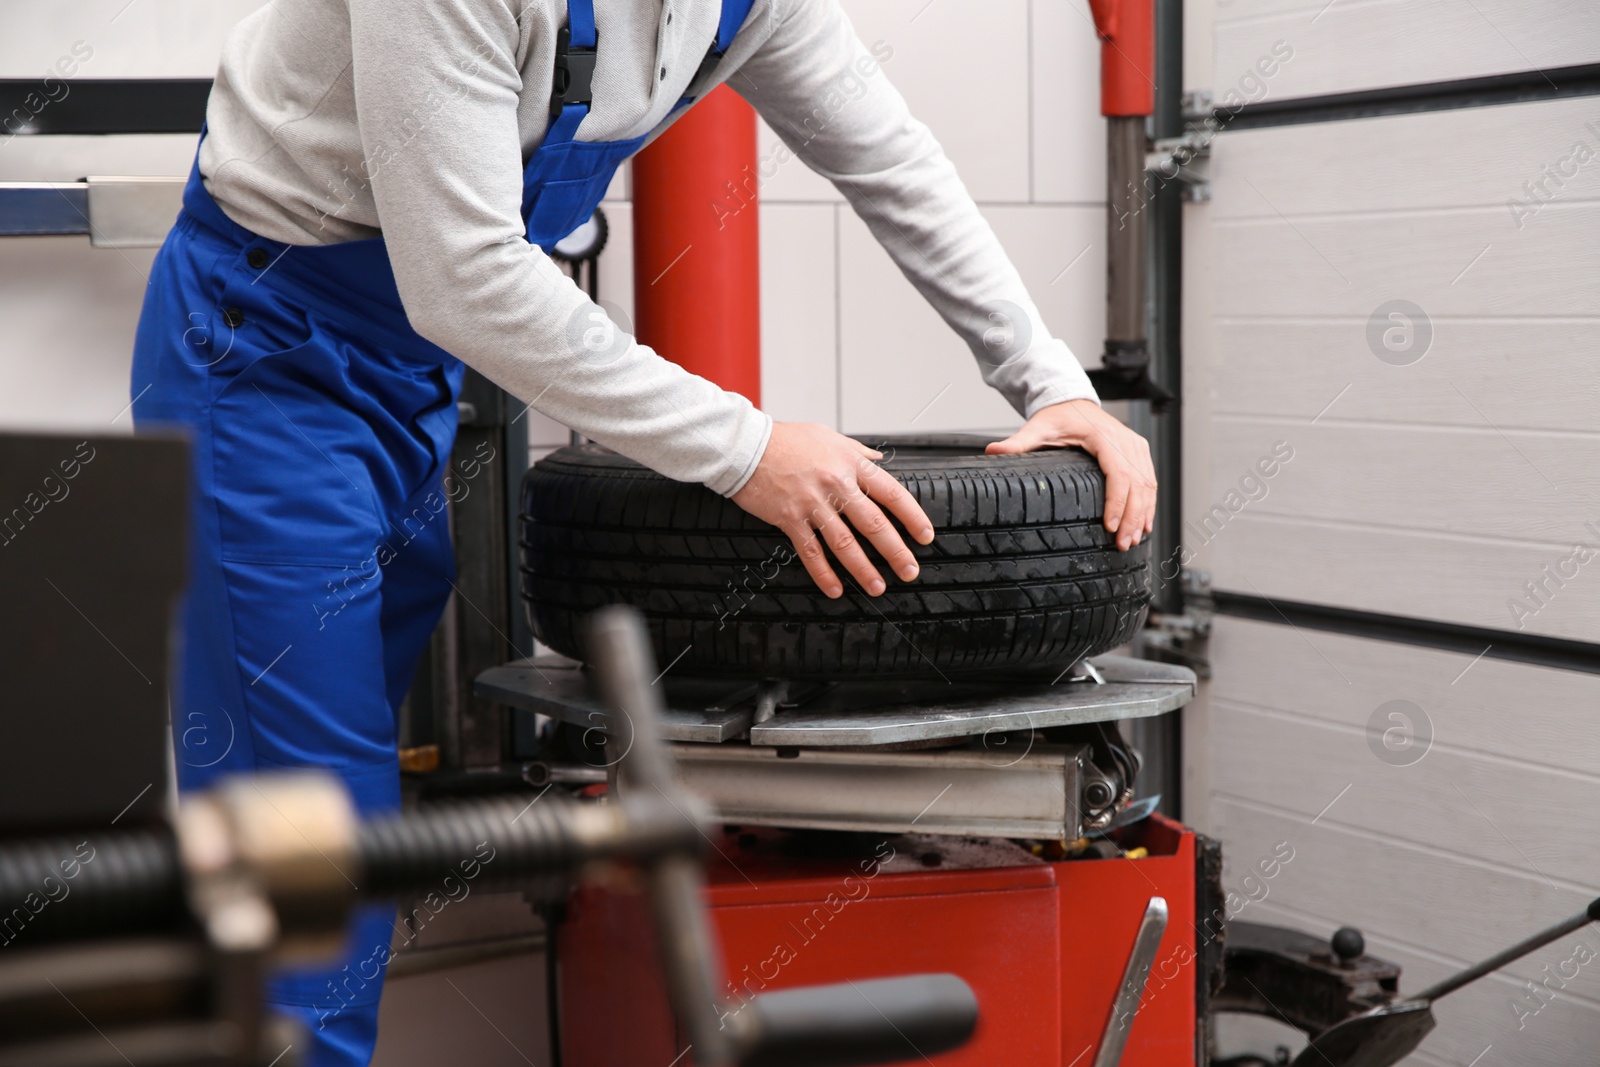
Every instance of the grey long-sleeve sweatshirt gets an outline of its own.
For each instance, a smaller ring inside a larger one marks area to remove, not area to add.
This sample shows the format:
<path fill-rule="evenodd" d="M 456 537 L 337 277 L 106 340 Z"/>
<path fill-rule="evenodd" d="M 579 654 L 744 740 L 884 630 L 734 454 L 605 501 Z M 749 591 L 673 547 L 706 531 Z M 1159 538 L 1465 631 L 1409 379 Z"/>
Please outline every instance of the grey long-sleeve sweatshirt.
<path fill-rule="evenodd" d="M 307 246 L 383 235 L 409 321 L 420 333 L 544 414 L 665 474 L 732 495 L 760 462 L 772 420 L 749 404 L 631 340 L 616 358 L 595 361 L 575 340 L 600 312 L 541 250 L 526 243 L 520 211 L 523 164 L 545 134 L 556 36 L 566 17 L 565 0 L 275 0 L 240 23 L 226 43 L 210 103 L 199 165 L 208 189 L 230 218 L 266 238 Z M 862 44 L 836 0 L 759 0 L 715 73 L 755 106 L 801 160 L 835 183 L 913 284 L 971 347 L 986 381 L 1026 417 L 1045 405 L 1095 395 L 1085 374 L 1063 342 L 1051 336 L 1016 272 L 928 128 L 914 119 L 880 67 L 892 49 Z M 716 30 L 717 0 L 595 0 L 599 45 L 591 111 L 577 133 L 581 141 L 608 141 L 640 136 L 657 127 L 688 88 Z"/>

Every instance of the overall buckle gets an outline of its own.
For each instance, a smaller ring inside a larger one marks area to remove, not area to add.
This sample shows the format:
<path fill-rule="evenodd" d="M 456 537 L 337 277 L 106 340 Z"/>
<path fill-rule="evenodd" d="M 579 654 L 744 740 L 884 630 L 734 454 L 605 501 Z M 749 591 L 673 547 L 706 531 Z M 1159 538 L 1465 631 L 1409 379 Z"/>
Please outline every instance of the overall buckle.
<path fill-rule="evenodd" d="M 597 47 L 583 48 L 572 48 L 570 44 L 570 28 L 565 25 L 558 31 L 550 106 L 551 118 L 557 117 L 566 104 L 588 104 L 592 102 L 592 84 L 597 56 Z"/>

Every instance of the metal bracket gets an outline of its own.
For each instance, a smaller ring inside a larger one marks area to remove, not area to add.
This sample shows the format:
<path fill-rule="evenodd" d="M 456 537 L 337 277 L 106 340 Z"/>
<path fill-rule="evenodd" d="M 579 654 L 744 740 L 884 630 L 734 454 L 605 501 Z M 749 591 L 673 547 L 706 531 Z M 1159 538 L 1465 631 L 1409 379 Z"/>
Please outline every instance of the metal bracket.
<path fill-rule="evenodd" d="M 92 176 L 79 182 L 0 182 L 0 236 L 89 235 L 94 247 L 113 248 L 158 247 L 179 215 L 185 178 Z"/>
<path fill-rule="evenodd" d="M 944 835 L 1072 840 L 1084 832 L 1082 795 L 1090 754 L 1086 745 L 1032 744 L 1018 756 L 997 750 L 959 748 L 923 751 L 784 749 L 744 745 L 674 744 L 671 752 L 682 785 L 707 803 L 720 821 L 742 825 L 890 833 L 915 832 Z"/>
<path fill-rule="evenodd" d="M 1208 202 L 1212 196 L 1209 168 L 1210 144 L 1216 132 L 1213 116 L 1212 94 L 1210 90 L 1194 90 L 1183 94 L 1181 101 L 1185 132 L 1180 137 L 1158 139 L 1146 157 L 1146 170 L 1157 182 L 1176 181 L 1181 182 L 1183 199 L 1192 202 Z"/>
<path fill-rule="evenodd" d="M 1214 114 L 1214 93 L 1209 89 L 1198 89 L 1181 93 L 1180 104 L 1182 118 L 1187 126 L 1201 123 Z"/>
<path fill-rule="evenodd" d="M 1181 182 L 1183 199 L 1192 202 L 1208 202 L 1212 196 L 1209 167 L 1211 133 L 1191 128 L 1180 137 L 1159 139 L 1154 144 L 1154 150 L 1146 155 L 1146 170 L 1157 182 L 1176 181 Z"/>

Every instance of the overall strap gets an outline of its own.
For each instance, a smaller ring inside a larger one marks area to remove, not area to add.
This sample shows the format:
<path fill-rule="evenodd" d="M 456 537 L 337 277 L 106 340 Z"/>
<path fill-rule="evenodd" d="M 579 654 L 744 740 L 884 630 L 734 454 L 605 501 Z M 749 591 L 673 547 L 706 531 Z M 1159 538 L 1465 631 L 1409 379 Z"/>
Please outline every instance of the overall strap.
<path fill-rule="evenodd" d="M 745 22 L 755 0 L 723 0 L 717 39 L 715 47 L 718 54 L 724 54 L 730 48 L 737 33 Z"/>
<path fill-rule="evenodd" d="M 717 33 L 691 82 L 691 87 L 703 84 L 731 46 L 736 35 L 749 15 L 755 0 L 722 0 Z"/>
<path fill-rule="evenodd" d="M 557 34 L 554 76 L 550 104 L 550 117 L 556 124 L 569 127 L 567 140 L 587 113 L 592 97 L 592 84 L 597 54 L 597 32 L 594 14 L 593 0 L 568 0 L 568 21 Z M 556 122 L 563 114 L 564 109 L 570 113 L 579 108 L 572 122 Z"/>
<path fill-rule="evenodd" d="M 593 0 L 568 0 L 568 23 L 558 31 L 550 109 L 552 128 L 547 140 L 570 140 L 592 101 L 592 85 L 597 53 L 597 36 Z M 722 0 L 717 31 L 690 85 L 701 85 L 725 55 L 748 16 L 755 0 Z"/>

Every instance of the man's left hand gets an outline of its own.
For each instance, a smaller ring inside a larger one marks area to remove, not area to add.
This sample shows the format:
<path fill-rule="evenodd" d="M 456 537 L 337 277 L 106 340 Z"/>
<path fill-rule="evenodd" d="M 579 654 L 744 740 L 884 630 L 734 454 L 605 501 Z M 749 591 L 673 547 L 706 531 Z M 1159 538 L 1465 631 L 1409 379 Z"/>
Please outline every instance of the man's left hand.
<path fill-rule="evenodd" d="M 1053 447 L 1080 447 L 1095 456 L 1106 478 L 1104 528 L 1115 534 L 1119 550 L 1128 550 L 1152 530 L 1157 496 L 1157 483 L 1147 441 L 1089 399 L 1079 399 L 1041 408 L 1010 438 L 988 445 L 988 454 L 1013 454 Z"/>

